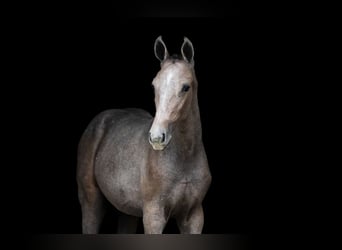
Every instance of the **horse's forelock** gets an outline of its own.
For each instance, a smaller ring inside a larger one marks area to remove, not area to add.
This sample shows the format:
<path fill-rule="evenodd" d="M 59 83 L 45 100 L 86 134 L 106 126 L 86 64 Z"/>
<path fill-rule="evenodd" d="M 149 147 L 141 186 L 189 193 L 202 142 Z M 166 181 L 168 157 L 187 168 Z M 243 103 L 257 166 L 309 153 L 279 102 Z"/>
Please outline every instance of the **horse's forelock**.
<path fill-rule="evenodd" d="M 175 54 L 171 55 L 168 59 L 172 61 L 172 63 L 174 63 L 178 60 L 183 60 L 182 56 L 178 54 Z"/>

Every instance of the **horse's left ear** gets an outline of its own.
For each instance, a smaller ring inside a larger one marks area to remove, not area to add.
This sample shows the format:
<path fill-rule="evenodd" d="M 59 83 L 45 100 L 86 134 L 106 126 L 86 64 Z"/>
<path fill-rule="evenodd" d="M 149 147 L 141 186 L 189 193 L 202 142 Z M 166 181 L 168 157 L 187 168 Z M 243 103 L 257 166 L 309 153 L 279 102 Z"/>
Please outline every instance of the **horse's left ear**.
<path fill-rule="evenodd" d="M 184 41 L 182 46 L 181 48 L 181 52 L 184 60 L 188 61 L 189 63 L 194 64 L 194 49 L 192 44 L 190 40 L 186 37 L 184 37 Z"/>
<path fill-rule="evenodd" d="M 162 39 L 162 36 L 159 36 L 155 41 L 154 48 L 155 56 L 162 62 L 166 59 L 168 58 L 168 52 L 165 44 Z"/>

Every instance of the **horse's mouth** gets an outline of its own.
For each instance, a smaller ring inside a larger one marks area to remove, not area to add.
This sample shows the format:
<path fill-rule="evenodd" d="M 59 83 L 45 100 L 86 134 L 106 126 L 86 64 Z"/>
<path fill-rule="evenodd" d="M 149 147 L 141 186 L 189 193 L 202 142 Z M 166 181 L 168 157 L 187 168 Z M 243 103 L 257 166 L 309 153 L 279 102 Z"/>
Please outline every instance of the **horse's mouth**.
<path fill-rule="evenodd" d="M 159 151 L 164 150 L 166 148 L 167 144 L 154 143 L 150 143 L 154 150 Z"/>
<path fill-rule="evenodd" d="M 168 145 L 171 139 L 171 137 L 168 138 L 168 139 L 163 142 L 153 142 L 149 140 L 149 142 L 154 150 L 159 151 L 164 150 Z"/>

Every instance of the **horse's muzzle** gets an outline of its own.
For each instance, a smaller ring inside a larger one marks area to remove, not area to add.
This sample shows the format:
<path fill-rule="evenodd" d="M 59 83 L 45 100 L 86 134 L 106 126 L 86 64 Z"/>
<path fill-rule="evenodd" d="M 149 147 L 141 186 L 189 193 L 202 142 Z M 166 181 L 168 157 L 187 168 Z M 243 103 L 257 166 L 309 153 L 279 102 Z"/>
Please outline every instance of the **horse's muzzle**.
<path fill-rule="evenodd" d="M 165 133 L 163 133 L 156 135 L 152 135 L 152 133 L 150 133 L 149 136 L 149 142 L 155 151 L 156 150 L 163 150 L 167 145 L 170 139 L 170 138 L 167 140 Z"/>

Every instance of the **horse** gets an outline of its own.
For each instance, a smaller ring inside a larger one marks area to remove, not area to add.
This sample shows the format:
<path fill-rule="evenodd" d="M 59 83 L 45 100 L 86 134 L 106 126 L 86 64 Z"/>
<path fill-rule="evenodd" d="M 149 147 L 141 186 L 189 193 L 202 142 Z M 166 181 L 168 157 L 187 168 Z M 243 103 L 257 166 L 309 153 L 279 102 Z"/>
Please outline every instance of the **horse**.
<path fill-rule="evenodd" d="M 105 110 L 97 115 L 89 124 L 82 135 L 78 145 L 77 164 L 77 175 L 78 195 L 82 213 L 82 234 L 98 234 L 105 212 L 105 200 L 109 201 L 114 207 L 122 213 L 118 220 L 118 233 L 136 233 L 138 220 L 141 216 L 145 234 L 162 234 L 169 218 L 175 218 L 180 234 L 202 234 L 204 219 L 202 203 L 211 183 L 212 179 L 204 146 L 202 140 L 202 131 L 198 101 L 198 85 L 194 68 L 194 49 L 190 40 L 185 36 L 181 49 L 181 56 L 170 56 L 161 35 L 154 42 L 154 54 L 160 61 L 160 70 L 156 75 L 152 82 L 154 89 L 156 111 L 154 117 L 144 110 L 134 108 Z"/>

